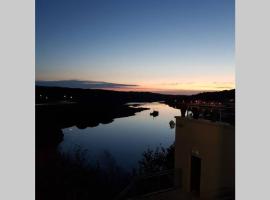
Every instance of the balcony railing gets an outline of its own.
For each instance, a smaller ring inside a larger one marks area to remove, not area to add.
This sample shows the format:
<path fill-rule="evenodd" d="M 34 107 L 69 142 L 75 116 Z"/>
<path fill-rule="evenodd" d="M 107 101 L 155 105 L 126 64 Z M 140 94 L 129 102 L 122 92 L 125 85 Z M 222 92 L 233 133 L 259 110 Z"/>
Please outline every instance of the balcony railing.
<path fill-rule="evenodd" d="M 172 169 L 174 170 L 169 170 L 160 172 L 136 177 L 115 199 L 116 200 L 123 200 L 129 198 L 151 193 L 160 191 L 168 189 L 176 188 L 181 186 L 178 182 L 178 180 L 181 180 L 181 175 L 180 170 L 178 170 Z"/>

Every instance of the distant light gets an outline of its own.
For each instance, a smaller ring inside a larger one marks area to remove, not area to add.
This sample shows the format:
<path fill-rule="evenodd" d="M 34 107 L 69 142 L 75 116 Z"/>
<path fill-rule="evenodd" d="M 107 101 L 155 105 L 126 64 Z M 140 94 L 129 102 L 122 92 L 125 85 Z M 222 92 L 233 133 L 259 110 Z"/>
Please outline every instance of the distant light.
<path fill-rule="evenodd" d="M 70 98 L 72 99 L 72 95 Z"/>
<path fill-rule="evenodd" d="M 65 98 L 66 98 L 65 94 L 64 97 Z"/>
<path fill-rule="evenodd" d="M 41 93 L 40 96 L 41 97 L 42 97 Z"/>
<path fill-rule="evenodd" d="M 47 99 L 48 99 L 47 95 L 46 98 Z"/>

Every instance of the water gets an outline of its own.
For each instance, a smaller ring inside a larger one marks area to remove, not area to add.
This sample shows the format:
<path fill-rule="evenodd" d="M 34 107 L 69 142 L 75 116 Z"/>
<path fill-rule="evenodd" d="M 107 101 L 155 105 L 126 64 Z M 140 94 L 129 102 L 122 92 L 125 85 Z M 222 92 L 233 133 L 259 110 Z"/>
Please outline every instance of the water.
<path fill-rule="evenodd" d="M 63 142 L 59 144 L 59 150 L 63 153 L 72 155 L 79 146 L 82 152 L 83 150 L 87 151 L 86 155 L 86 159 L 91 162 L 98 160 L 101 165 L 106 163 L 108 160 L 108 154 L 111 155 L 111 160 L 124 169 L 130 169 L 138 167 L 138 162 L 142 157 L 142 153 L 149 148 L 154 149 L 158 146 L 168 147 L 174 143 L 175 135 L 175 130 L 170 128 L 169 122 L 171 120 L 175 121 L 174 117 L 180 115 L 180 110 L 172 108 L 165 104 L 157 102 L 153 103 L 145 103 L 138 106 L 141 107 L 146 107 L 151 109 L 140 112 L 133 116 L 115 119 L 111 124 L 101 124 L 93 128 L 80 129 L 75 126 L 73 127 L 63 129 L 64 137 Z M 154 110 L 160 111 L 157 117 L 150 116 L 150 112 Z"/>

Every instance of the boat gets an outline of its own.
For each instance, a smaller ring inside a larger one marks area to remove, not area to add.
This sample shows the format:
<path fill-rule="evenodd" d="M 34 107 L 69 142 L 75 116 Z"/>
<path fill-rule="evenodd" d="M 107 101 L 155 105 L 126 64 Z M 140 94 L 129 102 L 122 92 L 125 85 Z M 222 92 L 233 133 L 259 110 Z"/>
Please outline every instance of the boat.
<path fill-rule="evenodd" d="M 159 112 L 158 111 L 154 111 L 149 114 L 154 117 L 155 117 L 159 115 Z"/>
<path fill-rule="evenodd" d="M 175 127 L 175 123 L 172 119 L 169 123 L 171 129 L 173 129 Z"/>

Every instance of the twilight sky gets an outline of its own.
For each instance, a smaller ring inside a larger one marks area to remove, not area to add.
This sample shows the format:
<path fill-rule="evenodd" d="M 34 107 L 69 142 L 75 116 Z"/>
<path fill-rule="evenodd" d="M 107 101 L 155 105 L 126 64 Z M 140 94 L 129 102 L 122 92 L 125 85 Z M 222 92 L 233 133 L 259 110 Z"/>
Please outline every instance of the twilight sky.
<path fill-rule="evenodd" d="M 98 83 L 105 83 L 103 89 L 142 91 L 147 91 L 177 94 L 188 94 L 203 91 L 214 91 L 235 88 L 234 73 L 235 68 L 234 59 L 234 4 L 234 0 L 125 0 L 36 0 L 36 81 L 43 81 L 43 83 L 65 82 L 65 84 L 77 82 Z"/>

